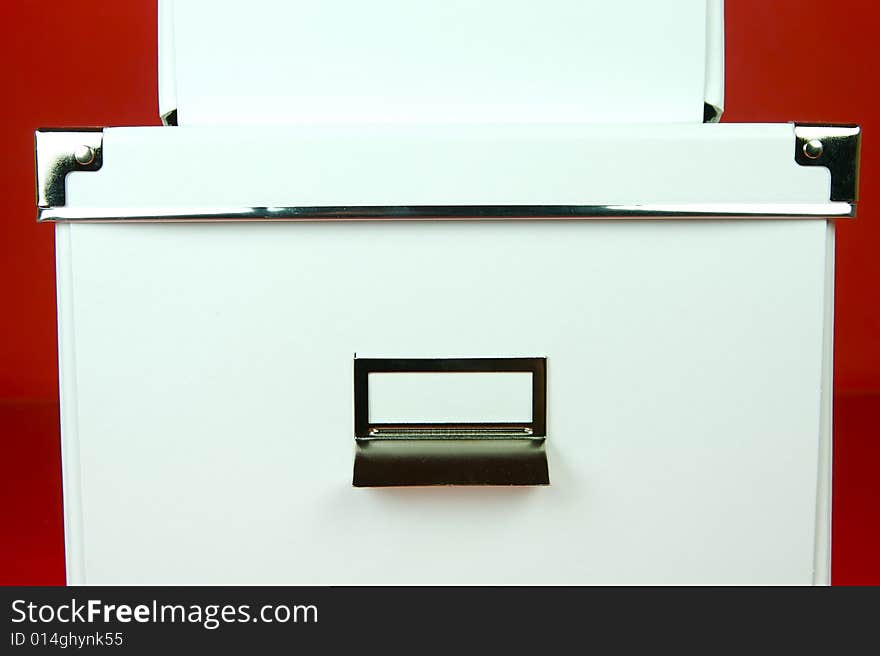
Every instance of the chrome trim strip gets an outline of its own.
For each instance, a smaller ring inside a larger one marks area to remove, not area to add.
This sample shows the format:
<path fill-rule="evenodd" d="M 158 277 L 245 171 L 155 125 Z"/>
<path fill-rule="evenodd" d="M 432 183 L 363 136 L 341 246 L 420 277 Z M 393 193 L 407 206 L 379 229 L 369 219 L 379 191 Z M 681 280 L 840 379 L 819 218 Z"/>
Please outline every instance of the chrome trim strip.
<path fill-rule="evenodd" d="M 198 222 L 356 220 L 462 220 L 569 219 L 573 220 L 634 219 L 761 219 L 850 218 L 855 216 L 855 204 L 848 202 L 829 202 L 825 203 L 664 203 L 587 205 L 446 205 L 402 206 L 220 207 L 39 207 L 38 222 L 156 222 L 185 221 Z"/>

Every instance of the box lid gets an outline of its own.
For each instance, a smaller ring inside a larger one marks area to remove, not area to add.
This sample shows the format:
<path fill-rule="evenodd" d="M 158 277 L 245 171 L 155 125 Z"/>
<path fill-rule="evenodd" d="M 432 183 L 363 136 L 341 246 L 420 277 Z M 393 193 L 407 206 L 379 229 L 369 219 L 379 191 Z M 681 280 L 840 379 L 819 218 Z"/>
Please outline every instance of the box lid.
<path fill-rule="evenodd" d="M 329 123 L 472 123 L 699 122 L 718 119 L 723 103 L 723 0 L 678 0 L 672 4 L 647 0 L 444 0 L 325 0 L 321 2 L 266 0 L 218 3 L 214 0 L 159 0 L 159 105 L 164 120 L 182 125 Z"/>

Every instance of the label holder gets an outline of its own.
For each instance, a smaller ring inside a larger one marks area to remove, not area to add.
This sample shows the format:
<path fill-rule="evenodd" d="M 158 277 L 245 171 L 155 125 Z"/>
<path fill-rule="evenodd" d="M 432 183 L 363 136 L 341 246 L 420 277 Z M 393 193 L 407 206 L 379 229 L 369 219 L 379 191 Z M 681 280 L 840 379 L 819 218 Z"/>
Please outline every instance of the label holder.
<path fill-rule="evenodd" d="M 357 487 L 448 485 L 549 485 L 549 474 L 545 449 L 547 400 L 546 391 L 546 358 L 354 358 L 354 426 L 356 453 L 352 484 Z M 532 378 L 531 422 L 461 422 L 449 423 L 371 422 L 369 408 L 369 376 L 373 373 L 443 373 L 454 374 L 503 373 L 530 373 Z"/>

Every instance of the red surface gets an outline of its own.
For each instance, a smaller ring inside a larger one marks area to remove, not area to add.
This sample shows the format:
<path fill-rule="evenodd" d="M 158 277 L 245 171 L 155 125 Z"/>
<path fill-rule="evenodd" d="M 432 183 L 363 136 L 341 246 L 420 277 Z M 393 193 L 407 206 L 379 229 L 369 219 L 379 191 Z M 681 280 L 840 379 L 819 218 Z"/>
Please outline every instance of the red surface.
<path fill-rule="evenodd" d="M 64 582 L 63 542 L 58 441 L 52 228 L 34 224 L 33 130 L 39 126 L 157 125 L 155 0 L 48 2 L 41 0 L 6 0 L 2 7 L 3 114 L 2 200 L 0 282 L 3 333 L 0 342 L 0 400 L 0 417 L 0 583 L 59 584 Z M 880 204 L 877 199 L 880 153 L 872 135 L 880 133 L 880 95 L 877 90 L 877 40 L 880 6 L 872 0 L 727 0 L 727 97 L 725 122 L 813 121 L 858 122 L 864 129 L 859 220 L 838 224 L 835 380 L 834 583 L 880 583 L 880 430 L 880 306 L 877 289 L 880 278 Z"/>

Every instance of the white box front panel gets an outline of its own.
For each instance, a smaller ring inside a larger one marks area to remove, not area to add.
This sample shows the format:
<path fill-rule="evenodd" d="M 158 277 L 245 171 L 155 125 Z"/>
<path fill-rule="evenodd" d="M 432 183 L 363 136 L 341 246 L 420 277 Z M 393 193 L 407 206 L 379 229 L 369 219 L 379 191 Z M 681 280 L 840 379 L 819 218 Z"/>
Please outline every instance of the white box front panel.
<path fill-rule="evenodd" d="M 192 225 L 58 225 L 62 401 L 69 578 L 72 583 L 567 583 L 736 582 L 808 583 L 814 581 L 822 376 L 828 232 L 824 220 L 734 222 L 402 222 Z M 549 485 L 543 488 L 353 489 L 351 483 L 353 452 L 352 363 L 354 352 L 408 357 L 547 356 Z"/>

